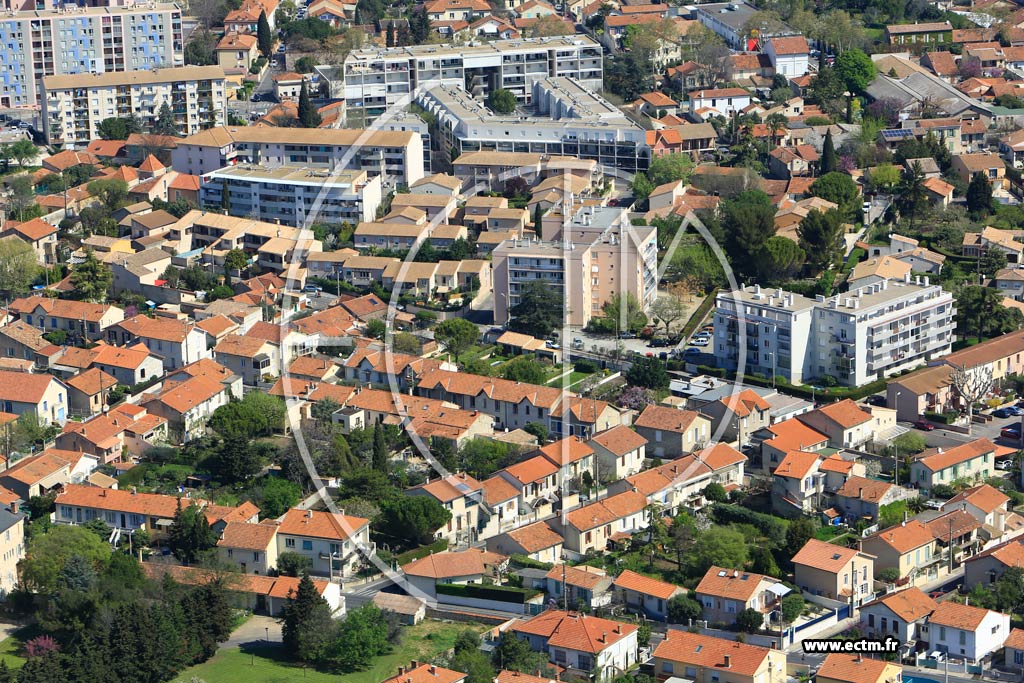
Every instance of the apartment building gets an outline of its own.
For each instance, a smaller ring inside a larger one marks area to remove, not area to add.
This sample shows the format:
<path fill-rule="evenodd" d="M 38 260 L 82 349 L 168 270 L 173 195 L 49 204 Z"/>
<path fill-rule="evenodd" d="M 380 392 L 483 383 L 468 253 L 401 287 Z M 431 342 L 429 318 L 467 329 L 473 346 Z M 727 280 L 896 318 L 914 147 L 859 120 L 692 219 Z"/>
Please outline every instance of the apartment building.
<path fill-rule="evenodd" d="M 532 98 L 531 82 L 552 76 L 572 78 L 594 91 L 602 90 L 603 72 L 602 47 L 587 36 L 573 35 L 530 39 L 502 40 L 462 46 L 428 45 L 388 48 L 369 47 L 349 52 L 344 64 L 345 99 L 348 110 L 363 114 L 369 120 L 381 115 L 385 110 L 408 103 L 417 89 L 446 85 L 465 87 L 475 96 L 485 96 L 493 90 L 508 89 L 522 102 L 529 103 Z"/>
<path fill-rule="evenodd" d="M 137 116 L 147 129 L 155 123 L 162 105 L 166 104 L 171 107 L 179 135 L 191 135 L 203 129 L 225 124 L 226 110 L 225 74 L 220 66 L 190 66 L 123 72 L 85 73 L 43 77 L 42 111 L 46 137 L 50 143 L 83 148 L 90 142 L 101 137 L 97 129 L 98 124 L 106 118 Z"/>
<path fill-rule="evenodd" d="M 266 222 L 279 222 L 289 226 L 306 227 L 315 222 L 355 224 L 373 219 L 382 198 L 381 176 L 370 178 L 364 170 L 348 170 L 336 172 L 289 165 L 272 168 L 256 165 L 244 164 L 223 168 L 200 177 L 200 205 L 210 210 L 226 209 L 231 215 L 250 217 Z"/>
<path fill-rule="evenodd" d="M 181 9 L 173 3 L 160 4 L 149 2 L 137 5 L 90 7 L 63 4 L 59 8 L 9 12 L 0 21 L 0 107 L 32 106 L 40 103 L 42 83 L 45 76 L 134 71 L 184 65 Z"/>
<path fill-rule="evenodd" d="M 552 236 L 556 241 L 511 240 L 500 244 L 492 254 L 496 321 L 507 321 L 526 286 L 531 282 L 540 281 L 559 292 L 564 297 L 568 325 L 583 326 L 593 317 L 602 315 L 602 305 L 621 294 L 632 294 L 646 310 L 657 296 L 657 230 L 648 226 L 630 226 L 626 213 L 619 208 L 586 206 L 579 209 L 559 235 Z"/>
<path fill-rule="evenodd" d="M 856 386 L 911 368 L 950 352 L 954 340 L 955 308 L 952 294 L 929 282 L 928 276 L 911 282 L 909 276 L 903 280 L 888 280 L 871 284 L 828 298 L 819 295 L 814 299 L 757 285 L 719 294 L 716 302 L 714 352 L 719 367 L 737 369 L 741 345 L 745 343 L 747 372 L 771 376 L 780 375 L 793 382 L 802 382 L 827 375 L 836 378 L 841 385 Z M 745 342 L 739 326 L 744 325 Z"/>
<path fill-rule="evenodd" d="M 571 156 L 598 161 L 602 164 L 630 171 L 643 170 L 651 160 L 646 131 L 624 115 L 619 109 L 572 78 L 541 78 L 533 82 L 530 91 L 532 107 L 528 115 L 517 112 L 507 115 L 495 114 L 460 85 L 441 85 L 419 95 L 416 102 L 436 118 L 444 147 L 459 154 L 478 151 L 527 152 Z"/>
<path fill-rule="evenodd" d="M 174 170 L 193 175 L 204 175 L 226 167 L 241 164 L 255 164 L 269 167 L 288 166 L 332 170 L 364 170 L 370 176 L 384 176 L 382 183 L 389 187 L 399 184 L 409 185 L 424 176 L 422 137 L 415 131 L 384 131 L 337 129 L 319 129 L 243 126 L 210 128 L 178 141 L 171 157 Z"/>

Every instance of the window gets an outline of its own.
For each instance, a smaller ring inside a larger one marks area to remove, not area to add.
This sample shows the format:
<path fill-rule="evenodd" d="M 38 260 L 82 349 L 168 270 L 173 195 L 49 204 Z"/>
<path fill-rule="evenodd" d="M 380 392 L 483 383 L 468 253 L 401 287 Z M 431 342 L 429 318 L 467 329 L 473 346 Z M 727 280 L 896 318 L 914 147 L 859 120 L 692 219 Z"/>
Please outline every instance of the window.
<path fill-rule="evenodd" d="M 302 549 L 305 550 L 312 550 L 312 541 L 310 540 L 303 540 L 302 543 Z"/>
<path fill-rule="evenodd" d="M 286 538 L 288 539 L 285 539 L 285 544 L 287 548 L 294 548 L 295 546 L 295 539 L 290 538 Z"/>

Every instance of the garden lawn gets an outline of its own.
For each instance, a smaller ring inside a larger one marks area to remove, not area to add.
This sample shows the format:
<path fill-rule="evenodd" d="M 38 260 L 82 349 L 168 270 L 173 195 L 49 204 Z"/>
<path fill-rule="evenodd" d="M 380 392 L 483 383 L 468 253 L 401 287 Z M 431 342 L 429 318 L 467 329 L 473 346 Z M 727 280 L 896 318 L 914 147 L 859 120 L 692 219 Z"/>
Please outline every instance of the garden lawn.
<path fill-rule="evenodd" d="M 185 683 L 195 676 L 210 683 L 283 683 L 300 680 L 312 683 L 378 683 L 396 674 L 398 665 L 406 665 L 412 660 L 428 660 L 452 647 L 458 634 L 467 629 L 481 633 L 486 629 L 482 625 L 470 623 L 447 623 L 428 619 L 417 626 L 404 628 L 402 643 L 389 654 L 375 659 L 367 669 L 349 674 L 327 673 L 308 668 L 303 675 L 302 667 L 290 661 L 279 659 L 284 653 L 281 647 L 259 647 L 242 650 L 235 648 L 221 650 L 209 661 L 186 670 L 173 679 L 179 683 Z"/>
<path fill-rule="evenodd" d="M 0 659 L 6 662 L 7 666 L 12 669 L 20 668 L 24 664 L 25 660 L 21 653 L 25 641 L 39 634 L 38 630 L 31 627 L 22 627 L 15 631 L 8 637 L 0 642 Z"/>

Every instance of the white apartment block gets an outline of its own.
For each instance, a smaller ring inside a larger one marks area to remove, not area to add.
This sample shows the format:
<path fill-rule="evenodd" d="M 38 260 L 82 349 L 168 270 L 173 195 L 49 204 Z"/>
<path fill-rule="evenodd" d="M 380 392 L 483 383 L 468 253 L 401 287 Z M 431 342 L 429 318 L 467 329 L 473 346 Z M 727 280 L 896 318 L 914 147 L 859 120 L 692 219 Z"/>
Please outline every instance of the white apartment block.
<path fill-rule="evenodd" d="M 519 111 L 509 115 L 495 114 L 460 85 L 441 85 L 421 94 L 416 103 L 435 116 L 447 150 L 455 149 L 459 153 L 487 151 L 535 153 L 584 158 L 633 172 L 647 168 L 650 155 L 645 130 L 624 115 L 619 109 L 572 78 L 559 77 L 534 80 L 531 89 L 531 113 L 525 116 Z"/>
<path fill-rule="evenodd" d="M 531 281 L 540 280 L 563 295 L 568 325 L 583 326 L 593 317 L 602 315 L 601 306 L 621 293 L 631 294 L 647 309 L 657 296 L 657 233 L 651 226 L 630 226 L 627 212 L 619 208 L 586 206 L 579 209 L 565 227 L 557 241 L 511 240 L 503 242 L 493 252 L 493 278 L 495 298 L 495 321 L 504 322 L 509 319 L 511 309 L 518 305 L 522 291 Z"/>
<path fill-rule="evenodd" d="M 732 370 L 737 368 L 743 338 L 740 333 L 741 325 L 745 332 L 746 374 L 782 375 L 795 384 L 829 375 L 844 385 L 856 386 L 915 367 L 950 352 L 955 338 L 955 309 L 953 296 L 927 279 L 911 281 L 887 280 L 827 298 L 819 296 L 814 299 L 757 285 L 719 294 L 716 301 L 714 352 L 718 366 Z"/>
<path fill-rule="evenodd" d="M 376 47 L 350 51 L 344 63 L 345 99 L 348 111 L 361 110 L 368 120 L 374 118 L 390 108 L 410 102 L 420 91 L 442 85 L 450 85 L 468 89 L 474 96 L 483 97 L 495 89 L 509 89 L 525 104 L 532 99 L 531 82 L 552 76 L 573 78 L 594 91 L 602 90 L 603 72 L 602 46 L 586 36 L 572 35 L 531 39 L 502 40 L 463 46 L 425 45 L 381 49 Z"/>
<path fill-rule="evenodd" d="M 382 199 L 382 185 L 380 176 L 369 177 L 365 171 L 341 171 L 334 173 L 328 171 L 294 166 L 281 166 L 273 168 L 248 164 L 223 168 L 200 177 L 200 206 L 209 210 L 225 210 L 232 216 L 250 217 L 269 223 L 279 222 L 289 226 L 308 227 L 315 222 L 340 223 L 347 222 L 353 226 L 361 222 L 373 220 Z"/>
<path fill-rule="evenodd" d="M 341 170 L 364 170 L 370 176 L 384 176 L 381 183 L 386 189 L 399 184 L 409 185 L 424 176 L 424 154 L 420 133 L 412 131 L 387 131 L 336 129 L 318 129 L 241 126 L 237 127 L 219 127 L 201 131 L 180 141 L 172 153 L 172 167 L 178 172 L 196 175 L 204 175 L 236 164 L 254 164 L 268 167 L 297 166 L 334 171 Z"/>
<path fill-rule="evenodd" d="M 137 116 L 146 128 L 153 125 L 163 104 L 167 104 L 174 114 L 179 134 L 190 135 L 206 128 L 224 125 L 226 113 L 225 75 L 220 66 L 191 66 L 124 72 L 48 76 L 43 79 L 44 95 L 42 99 L 43 115 L 46 137 L 51 144 L 64 144 L 70 147 L 86 147 L 93 139 L 99 139 L 98 124 L 106 118 Z"/>
<path fill-rule="evenodd" d="M 181 11 L 177 5 L 150 2 L 118 7 L 81 7 L 63 4 L 60 8 L 7 12 L 0 20 L 0 108 L 39 105 L 43 78 L 47 76 L 131 71 L 180 66 L 184 65 Z"/>

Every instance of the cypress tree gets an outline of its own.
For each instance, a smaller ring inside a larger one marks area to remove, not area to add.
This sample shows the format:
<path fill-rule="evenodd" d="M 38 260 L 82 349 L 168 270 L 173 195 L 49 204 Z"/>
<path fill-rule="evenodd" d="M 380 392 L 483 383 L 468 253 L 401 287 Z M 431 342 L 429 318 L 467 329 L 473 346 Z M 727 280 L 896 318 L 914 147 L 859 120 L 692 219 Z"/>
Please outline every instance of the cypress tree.
<path fill-rule="evenodd" d="M 271 55 L 273 46 L 273 40 L 270 25 L 265 11 L 261 11 L 257 25 L 257 30 L 258 48 L 261 54 L 268 59 Z"/>
<path fill-rule="evenodd" d="M 322 656 L 323 650 L 332 632 L 332 625 L 329 605 L 317 592 L 315 587 L 307 572 L 300 580 L 296 593 L 289 598 L 282 611 L 282 639 L 287 651 L 292 652 L 300 661 L 315 662 Z"/>
<path fill-rule="evenodd" d="M 298 108 L 298 117 L 300 126 L 306 128 L 315 128 L 319 126 L 321 118 L 311 101 L 308 89 L 307 81 L 303 80 L 301 87 Z"/>
<path fill-rule="evenodd" d="M 382 427 L 379 423 L 374 426 L 373 440 L 372 463 L 373 469 L 382 472 L 387 472 L 387 464 L 388 458 L 387 447 Z"/>
<path fill-rule="evenodd" d="M 821 166 L 820 173 L 823 175 L 837 170 L 837 163 L 836 154 L 830 128 L 826 134 L 823 146 L 823 151 L 821 159 Z"/>

